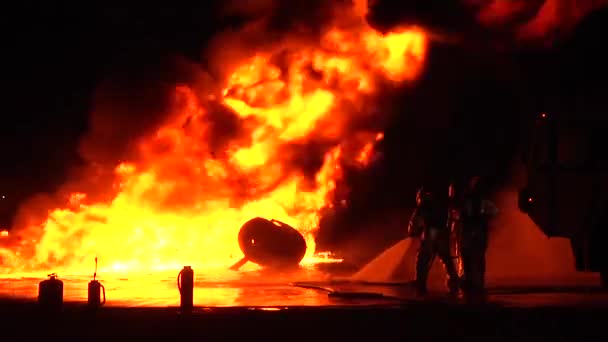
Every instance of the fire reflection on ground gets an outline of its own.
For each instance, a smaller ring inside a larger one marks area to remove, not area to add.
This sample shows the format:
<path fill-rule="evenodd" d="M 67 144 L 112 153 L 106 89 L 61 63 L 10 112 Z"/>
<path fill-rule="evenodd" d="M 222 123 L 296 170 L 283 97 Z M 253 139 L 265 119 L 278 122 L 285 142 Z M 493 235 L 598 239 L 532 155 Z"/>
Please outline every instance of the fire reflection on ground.
<path fill-rule="evenodd" d="M 247 307 L 265 311 L 275 311 L 298 306 L 343 306 L 395 305 L 402 301 L 423 300 L 414 296 L 413 289 L 408 286 L 395 286 L 395 283 L 377 284 L 350 283 L 339 276 L 311 267 L 303 267 L 297 270 L 280 274 L 254 270 L 211 272 L 211 277 L 195 270 L 194 304 L 198 307 Z M 489 304 L 520 307 L 557 306 L 594 306 L 605 307 L 608 303 L 608 293 L 597 287 L 598 281 L 596 274 L 583 273 L 549 281 L 518 279 L 493 280 L 488 282 Z M 176 281 L 178 270 L 171 272 L 132 276 L 116 275 L 98 277 L 106 289 L 108 307 L 178 307 L 180 301 Z M 47 275 L 0 275 L 0 299 L 36 300 L 39 282 Z M 87 284 L 93 278 L 89 276 L 59 276 L 64 285 L 64 302 L 85 303 L 87 299 Z M 441 281 L 431 281 L 431 301 L 448 299 Z M 383 294 L 382 298 L 328 296 L 328 291 L 323 288 L 345 293 L 366 293 Z M 291 286 L 294 282 L 305 286 Z"/>
<path fill-rule="evenodd" d="M 328 275 L 311 267 L 303 267 L 290 272 L 271 273 L 260 270 L 247 270 L 239 272 L 227 271 L 217 271 L 209 272 L 210 276 L 195 271 L 194 304 L 198 306 L 267 306 L 302 305 L 331 305 L 336 303 L 329 300 L 326 293 L 289 286 L 290 282 L 328 279 Z M 131 276 L 122 275 L 110 276 L 99 275 L 98 280 L 105 286 L 107 298 L 106 306 L 148 306 L 152 307 L 165 306 L 179 306 L 179 294 L 176 283 L 179 270 L 173 272 L 161 272 L 154 274 Z M 38 292 L 38 283 L 45 278 L 46 274 L 24 274 L 0 276 L 0 297 L 6 297 L 35 300 Z M 87 284 L 93 277 L 82 276 L 58 275 L 64 284 L 64 301 L 69 302 L 87 302 Z"/>

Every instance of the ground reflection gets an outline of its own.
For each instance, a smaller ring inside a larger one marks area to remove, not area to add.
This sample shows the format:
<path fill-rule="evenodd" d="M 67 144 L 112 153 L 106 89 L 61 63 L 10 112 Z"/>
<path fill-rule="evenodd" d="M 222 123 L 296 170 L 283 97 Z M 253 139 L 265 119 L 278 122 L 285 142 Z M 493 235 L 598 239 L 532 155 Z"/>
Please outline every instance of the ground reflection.
<path fill-rule="evenodd" d="M 198 306 L 271 306 L 294 305 L 331 305 L 326 293 L 289 286 L 291 282 L 308 281 L 320 281 L 328 279 L 329 275 L 312 267 L 302 267 L 298 269 L 280 272 L 257 269 L 236 272 L 227 270 L 216 270 L 204 272 L 195 272 L 194 304 Z M 105 287 L 107 299 L 106 306 L 179 306 L 179 293 L 177 287 L 177 275 L 179 270 L 145 275 L 131 275 L 101 276 L 97 278 Z M 27 299 L 36 299 L 38 292 L 38 283 L 46 278 L 45 273 L 40 275 L 0 276 L 0 296 Z M 87 302 L 87 284 L 93 278 L 85 276 L 58 275 L 64 284 L 64 300 L 72 302 Z"/>

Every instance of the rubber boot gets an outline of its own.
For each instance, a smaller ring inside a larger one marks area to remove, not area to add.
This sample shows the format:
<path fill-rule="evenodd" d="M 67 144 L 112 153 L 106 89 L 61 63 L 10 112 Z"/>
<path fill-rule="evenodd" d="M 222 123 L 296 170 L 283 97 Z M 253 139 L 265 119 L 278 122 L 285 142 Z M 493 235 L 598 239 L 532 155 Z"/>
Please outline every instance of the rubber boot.
<path fill-rule="evenodd" d="M 415 279 L 415 287 L 416 295 L 421 296 L 426 296 L 428 292 L 427 291 L 426 281 L 424 280 Z"/>
<path fill-rule="evenodd" d="M 461 284 L 460 280 L 456 277 L 454 278 L 448 278 L 447 282 L 447 286 L 450 294 L 453 297 L 458 297 L 460 293 Z"/>

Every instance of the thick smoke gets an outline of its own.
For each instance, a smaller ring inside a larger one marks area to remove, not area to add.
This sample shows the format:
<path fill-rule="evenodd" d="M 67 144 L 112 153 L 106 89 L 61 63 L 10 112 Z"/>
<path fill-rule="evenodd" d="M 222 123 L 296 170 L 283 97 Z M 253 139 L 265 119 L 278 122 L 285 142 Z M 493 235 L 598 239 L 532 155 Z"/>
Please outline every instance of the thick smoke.
<path fill-rule="evenodd" d="M 335 170 L 360 168 L 362 147 L 373 141 L 384 123 L 372 109 L 376 92 L 400 78 L 413 79 L 424 56 L 424 42 L 413 54 L 412 73 L 404 76 L 391 74 L 394 70 L 379 61 L 385 59 L 392 63 L 393 51 L 381 44 L 397 45 L 369 31 L 360 18 L 352 15 L 351 2 L 296 1 L 289 3 L 276 1 L 228 7 L 226 14 L 246 16 L 242 26 L 220 34 L 208 44 L 205 55 L 206 69 L 182 59 L 138 56 L 122 65 L 115 65 L 100 84 L 94 96 L 88 131 L 80 145 L 79 152 L 85 163 L 55 195 L 24 205 L 14 226 L 29 241 L 36 254 L 31 263 L 77 264 L 88 252 L 79 247 L 87 237 L 95 245 L 95 234 L 129 235 L 132 224 L 122 228 L 111 222 L 114 209 L 122 204 L 126 211 L 133 212 L 138 205 L 153 212 L 200 216 L 201 226 L 212 225 L 217 231 L 238 229 L 238 217 L 229 211 L 267 200 L 277 189 L 286 192 L 267 215 L 289 215 L 305 230 L 314 230 L 318 225 L 317 213 L 327 202 L 313 196 L 337 193 L 338 203 L 348 197 L 347 184 L 336 184 Z M 289 85 L 275 96 L 251 96 L 242 89 L 272 82 Z M 248 106 L 287 112 L 288 116 L 276 126 L 269 124 L 269 117 L 244 114 Z M 260 165 L 235 158 L 235 153 L 255 145 L 267 151 L 253 151 L 252 156 L 267 158 Z M 203 219 L 215 212 L 231 215 L 230 229 Z M 339 67 L 326 66 L 326 59 L 334 56 L 353 71 L 353 79 Z M 252 69 L 279 74 L 278 78 L 249 75 Z M 250 205 L 242 215 L 264 215 Z M 270 143 L 265 146 L 254 140 L 254 132 Z M 238 77 L 251 77 L 257 80 L 252 86 Z M 236 66 L 247 67 L 243 73 L 235 72 Z M 286 99 L 297 98 L 295 107 Z M 327 36 L 335 28 L 338 36 Z M 363 56 L 380 57 L 378 61 Z M 48 218 L 46 228 L 40 225 Z"/>
<path fill-rule="evenodd" d="M 31 227 L 45 219 L 49 209 L 69 205 L 69 193 L 86 192 L 90 201 L 110 199 L 116 193 L 114 169 L 119 161 L 127 160 L 145 165 L 148 157 L 171 155 L 173 147 L 162 140 L 155 140 L 149 155 L 139 155 L 140 142 L 153 136 L 160 125 L 174 121 L 175 109 L 180 100 L 175 98 L 175 84 L 186 84 L 199 97 L 195 100 L 204 104 L 209 111 L 203 123 L 195 117 L 180 121 L 185 132 L 192 126 L 205 124 L 206 140 L 210 155 L 220 160 L 226 157 L 223 153 L 230 144 L 247 145 L 246 139 L 250 123 L 236 117 L 234 112 L 214 101 L 229 73 L 240 62 L 261 50 L 272 51 L 275 64 L 280 65 L 285 52 L 292 52 L 312 42 L 318 42 L 322 29 L 347 1 L 334 1 L 328 6 L 326 1 L 245 1 L 233 0 L 226 5 L 224 14 L 247 18 L 243 27 L 221 33 L 210 43 L 205 55 L 208 69 L 204 71 L 198 66 L 183 60 L 174 60 L 146 63 L 138 70 L 129 65 L 126 70 L 118 69 L 101 84 L 96 94 L 88 133 L 81 145 L 80 152 L 87 165 L 72 182 L 65 185 L 56 197 L 38 198 L 23 208 L 15 227 Z M 574 16 L 563 14 L 556 0 L 547 2 L 499 1 L 467 1 L 465 7 L 477 23 L 491 29 L 516 27 L 512 30 L 521 38 L 543 38 L 556 29 L 567 29 L 600 3 L 578 7 Z M 282 170 L 282 177 L 299 170 L 312 178 L 323 164 L 323 157 L 337 141 L 321 136 L 305 142 L 294 142 L 280 147 L 281 159 L 289 160 L 288 167 Z M 189 206 L 179 194 L 191 192 L 206 193 L 205 184 L 191 185 L 183 184 L 171 195 L 162 196 L 161 206 Z M 382 125 L 370 108 L 354 108 L 348 112 L 366 114 L 343 126 L 354 130 L 358 127 L 376 128 L 371 124 Z M 247 175 L 237 174 L 232 181 L 237 193 L 230 193 L 230 197 L 246 199 L 261 195 L 245 190 L 251 187 Z M 394 232 L 404 226 L 401 213 L 396 219 L 387 219 L 376 226 L 380 235 L 387 226 L 395 226 Z M 490 263 L 505 271 L 516 270 L 516 266 L 495 258 L 490 254 Z M 399 187 L 386 183 L 385 191 L 371 193 L 399 192 Z M 366 13 L 365 1 L 354 1 L 360 14 Z M 260 192 L 270 191 L 283 178 L 277 178 Z M 422 105 L 441 103 L 436 96 L 428 98 Z M 541 257 L 522 252 L 517 260 Z M 340 189 L 340 199 L 347 198 L 349 194 L 346 188 Z M 504 227 L 502 241 L 511 236 Z M 167 169 L 167 174 L 159 173 L 159 177 L 174 177 Z M 427 81 L 432 84 L 433 94 L 437 94 L 435 82 Z M 438 124 L 449 125 L 448 121 L 440 119 Z M 413 125 L 409 130 L 420 130 L 420 126 Z M 366 235 L 363 245 L 367 246 L 369 239 Z M 457 64 L 450 64 L 451 69 L 459 68 Z M 417 172 L 427 172 L 423 166 Z M 510 217 L 511 209 L 503 218 Z M 504 254 L 500 248 L 491 248 Z M 343 25 L 349 25 L 348 20 L 344 20 Z M 398 193 L 405 198 L 408 193 Z M 336 121 L 343 118 L 331 117 Z M 521 217 L 514 217 L 518 223 Z"/>
<path fill-rule="evenodd" d="M 607 5 L 607 0 L 415 0 L 396 2 L 379 0 L 370 2 L 368 20 L 380 29 L 385 30 L 403 23 L 416 23 L 437 34 L 434 36 L 440 40 L 469 44 L 476 42 L 491 46 L 518 46 L 522 45 L 543 46 L 567 38 L 577 24 L 590 13 Z"/>
<path fill-rule="evenodd" d="M 76 190 L 87 193 L 89 200 L 111 198 L 114 167 L 122 160 L 138 162 L 138 142 L 154 132 L 162 124 L 169 121 L 175 105 L 173 95 L 175 84 L 187 84 L 197 94 L 206 94 L 211 98 L 224 84 L 215 81 L 225 79 L 236 65 L 259 51 L 275 50 L 278 58 L 284 52 L 289 52 L 312 43 L 318 43 L 320 31 L 334 16 L 334 7 L 322 1 L 296 1 L 288 3 L 277 1 L 227 2 L 222 10 L 224 15 L 238 15 L 246 17 L 244 27 L 216 35 L 205 49 L 206 60 L 211 76 L 188 61 L 144 56 L 144 60 L 127 60 L 125 64 L 116 66 L 99 86 L 95 94 L 90 119 L 89 131 L 81 143 L 80 152 L 88 166 L 79 172 L 85 177 L 73 177 L 82 181 L 72 181 L 63 187 L 70 189 L 61 194 Z M 239 121 L 229 109 L 215 104 L 202 97 L 201 101 L 209 110 L 209 114 L 205 119 L 210 126 L 208 140 L 212 155 L 222 159 L 222 149 L 242 136 L 248 123 Z M 285 153 L 301 161 L 294 161 L 293 167 L 303 166 L 312 176 L 317 171 L 330 145 L 322 141 L 313 144 L 284 146 Z M 156 152 L 170 151 L 171 146 L 164 146 L 159 140 Z M 107 192 L 103 194 L 95 195 L 100 191 Z M 143 58 L 140 53 L 135 58 Z"/>
<path fill-rule="evenodd" d="M 608 1 L 604 0 L 534 0 L 530 1 L 524 0 L 466 0 L 466 4 L 476 9 L 478 21 L 483 25 L 491 28 L 510 27 L 518 41 L 548 41 L 563 37 L 571 32 L 578 23 L 588 14 L 607 5 Z"/>
<path fill-rule="evenodd" d="M 89 201 L 107 201 L 112 199 L 117 190 L 114 185 L 115 179 L 115 168 L 121 162 L 127 160 L 137 161 L 137 143 L 140 139 L 156 129 L 163 121 L 171 109 L 172 94 L 176 84 L 187 82 L 195 87 L 209 87 L 208 76 L 193 64 L 181 58 L 164 58 L 156 56 L 147 56 L 146 60 L 139 60 L 137 64 L 127 59 L 124 63 L 117 63 L 98 85 L 92 97 L 88 128 L 78 146 L 78 152 L 83 162 L 69 169 L 66 182 L 53 194 L 37 194 L 21 205 L 14 219 L 13 226 L 19 235 L 34 239 L 38 234 L 30 229 L 23 231 L 19 228 L 39 226 L 47 217 L 49 210 L 70 205 L 70 195 L 74 193 L 86 193 Z"/>
<path fill-rule="evenodd" d="M 89 122 L 89 131 L 83 140 L 80 147 L 80 153 L 85 160 L 91 163 L 103 165 L 115 165 L 123 159 L 128 158 L 134 141 L 160 125 L 171 108 L 171 95 L 175 85 L 179 79 L 174 76 L 175 71 L 174 65 L 164 65 L 164 71 L 161 63 L 160 71 L 149 68 L 140 68 L 129 65 L 130 70 L 115 71 L 114 75 L 107 75 L 105 80 L 98 86 L 94 99 Z"/>

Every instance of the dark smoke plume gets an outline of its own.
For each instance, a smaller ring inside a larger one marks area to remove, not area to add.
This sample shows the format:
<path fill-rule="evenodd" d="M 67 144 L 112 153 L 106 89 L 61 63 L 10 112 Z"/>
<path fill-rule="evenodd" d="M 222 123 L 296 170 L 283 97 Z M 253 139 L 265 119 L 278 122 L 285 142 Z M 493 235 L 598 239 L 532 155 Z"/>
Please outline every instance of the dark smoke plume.
<path fill-rule="evenodd" d="M 581 20 L 592 12 L 608 5 L 608 1 L 604 0 L 547 0 L 543 1 L 505 0 L 466 0 L 467 4 L 476 8 L 478 21 L 484 26 L 492 28 L 504 26 L 511 26 L 516 38 L 521 41 L 543 41 L 561 38 L 568 35 Z"/>
<path fill-rule="evenodd" d="M 296 50 L 300 44 L 317 43 L 322 29 L 330 21 L 335 18 L 340 6 L 350 6 L 350 1 L 261 1 L 236 1 L 226 2 L 220 14 L 224 16 L 239 16 L 241 25 L 217 35 L 205 49 L 205 62 L 208 66 L 209 74 L 195 64 L 182 58 L 164 57 L 165 53 L 152 49 L 128 52 L 118 58 L 119 62 L 108 68 L 93 97 L 88 130 L 79 146 L 79 153 L 85 164 L 75 171 L 72 178 L 58 191 L 50 208 L 56 208 L 68 201 L 69 192 L 85 192 L 89 202 L 110 200 L 116 191 L 114 187 L 114 168 L 122 161 L 139 162 L 138 143 L 155 132 L 158 127 L 171 120 L 175 104 L 174 92 L 176 85 L 186 84 L 197 94 L 206 94 L 197 100 L 205 104 L 210 113 L 206 118 L 211 133 L 208 141 L 212 156 L 222 159 L 223 151 L 229 143 L 245 144 L 247 141 L 238 141 L 244 134 L 247 128 L 246 120 L 237 119 L 227 108 L 216 106 L 211 98 L 223 85 L 217 80 L 223 80 L 234 65 L 257 51 L 271 49 Z M 307 144 L 294 144 L 282 147 L 292 160 L 291 166 L 312 177 L 321 165 L 323 156 L 335 141 L 314 141 Z M 164 146 L 160 140 L 154 148 L 155 153 L 169 153 L 172 146 Z M 21 217 L 28 216 L 28 205 L 24 205 L 16 223 L 27 221 Z M 188 130 L 188 125 L 197 123 L 184 122 L 184 129 Z"/>
<path fill-rule="evenodd" d="M 551 44 L 555 41 L 567 38 L 578 23 L 589 14 L 607 5 L 607 0 L 413 0 L 405 2 L 378 1 L 371 2 L 367 16 L 369 22 L 381 30 L 387 30 L 402 23 L 415 23 L 437 33 L 440 40 L 458 41 L 469 44 L 474 40 L 488 46 L 505 45 Z"/>

